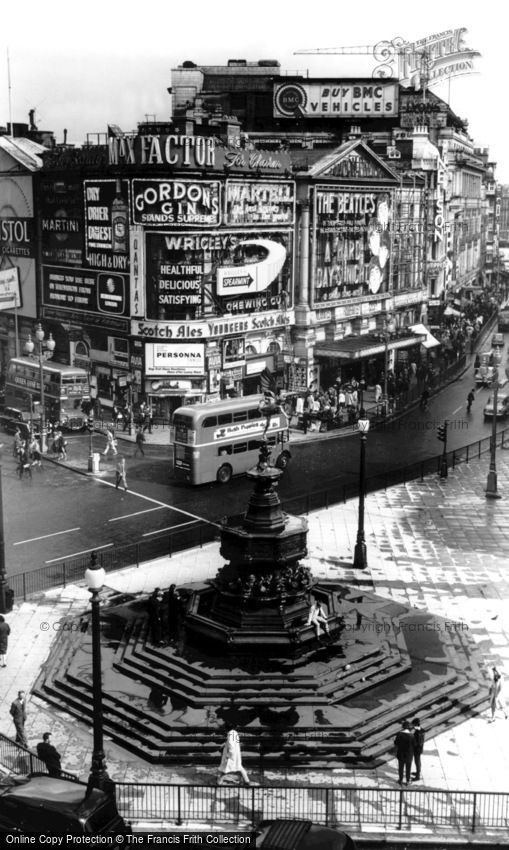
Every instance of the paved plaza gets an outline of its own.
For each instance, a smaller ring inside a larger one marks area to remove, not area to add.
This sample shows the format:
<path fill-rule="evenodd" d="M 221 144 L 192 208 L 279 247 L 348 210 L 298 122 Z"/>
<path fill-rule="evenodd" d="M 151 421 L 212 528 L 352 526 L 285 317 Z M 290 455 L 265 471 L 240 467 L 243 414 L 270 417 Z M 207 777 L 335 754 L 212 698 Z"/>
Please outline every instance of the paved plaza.
<path fill-rule="evenodd" d="M 357 529 L 357 501 L 315 512 L 309 516 L 309 555 L 306 561 L 317 579 L 361 584 L 382 596 L 443 616 L 455 628 L 467 629 L 482 651 L 487 670 L 495 663 L 503 673 L 505 690 L 509 687 L 509 576 L 507 568 L 509 548 L 509 454 L 498 453 L 499 487 L 505 498 L 487 501 L 484 494 L 488 457 L 455 468 L 446 480 L 435 476 L 368 495 L 366 502 L 366 533 L 369 567 L 361 575 L 350 568 Z M 447 790 L 506 791 L 509 766 L 509 723 L 500 711 L 492 724 L 486 713 L 468 718 L 463 723 L 435 737 L 428 728 L 423 764 L 423 787 Z M 13 612 L 6 617 L 12 629 L 6 668 L 1 671 L 0 732 L 13 738 L 14 729 L 7 709 L 20 688 L 29 693 L 57 633 L 68 616 L 82 613 L 90 602 L 85 586 L 70 585 L 15 605 Z M 148 593 L 156 586 L 180 585 L 213 577 L 221 560 L 217 542 L 143 565 L 106 575 L 107 587 L 129 593 Z M 28 700 L 27 736 L 32 748 L 50 728 L 65 769 L 87 778 L 93 745 L 90 731 L 67 715 L 50 708 L 35 696 Z M 330 770 L 271 770 L 262 775 L 251 772 L 253 781 L 267 785 L 312 783 L 335 786 L 394 787 L 397 779 L 397 764 L 393 761 L 372 770 L 342 768 Z M 191 768 L 147 765 L 106 740 L 106 756 L 110 775 L 118 781 L 205 784 L 214 784 L 217 771 L 211 766 Z"/>

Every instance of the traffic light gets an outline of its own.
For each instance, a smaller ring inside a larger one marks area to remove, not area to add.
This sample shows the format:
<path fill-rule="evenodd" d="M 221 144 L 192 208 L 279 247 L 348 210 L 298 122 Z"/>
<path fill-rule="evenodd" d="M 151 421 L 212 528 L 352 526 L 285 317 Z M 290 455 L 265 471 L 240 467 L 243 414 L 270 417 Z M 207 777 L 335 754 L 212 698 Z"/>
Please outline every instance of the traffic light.
<path fill-rule="evenodd" d="M 93 413 L 92 413 L 88 415 L 87 420 L 86 428 L 89 433 L 92 433 L 94 429 L 94 417 Z"/>
<path fill-rule="evenodd" d="M 447 438 L 447 422 L 444 422 L 444 424 L 438 427 L 437 430 L 437 436 L 438 440 L 445 443 Z"/>

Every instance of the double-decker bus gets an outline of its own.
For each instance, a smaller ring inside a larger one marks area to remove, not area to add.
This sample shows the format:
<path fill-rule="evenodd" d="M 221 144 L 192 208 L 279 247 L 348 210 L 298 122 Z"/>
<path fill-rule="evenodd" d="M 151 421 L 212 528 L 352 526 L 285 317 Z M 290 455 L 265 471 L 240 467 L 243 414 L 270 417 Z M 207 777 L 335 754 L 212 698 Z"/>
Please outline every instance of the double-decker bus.
<path fill-rule="evenodd" d="M 43 363 L 44 403 L 46 421 L 59 422 L 63 429 L 78 430 L 85 426 L 87 417 L 82 408 L 82 403 L 90 401 L 89 377 L 85 369 L 48 360 Z M 27 357 L 11 358 L 8 366 L 5 387 L 5 405 L 29 412 L 34 417 L 40 416 L 40 365 L 38 361 Z"/>
<path fill-rule="evenodd" d="M 288 446 L 289 435 L 287 415 L 280 409 L 266 417 L 262 407 L 263 396 L 247 396 L 213 403 L 202 403 L 180 407 L 173 412 L 171 439 L 174 446 L 174 473 L 176 480 L 196 485 L 216 480 L 223 484 L 228 482 L 233 475 L 245 472 L 257 464 L 260 448 L 260 440 L 264 437 L 272 447 L 274 463 L 282 469 L 287 466 L 291 456 Z"/>

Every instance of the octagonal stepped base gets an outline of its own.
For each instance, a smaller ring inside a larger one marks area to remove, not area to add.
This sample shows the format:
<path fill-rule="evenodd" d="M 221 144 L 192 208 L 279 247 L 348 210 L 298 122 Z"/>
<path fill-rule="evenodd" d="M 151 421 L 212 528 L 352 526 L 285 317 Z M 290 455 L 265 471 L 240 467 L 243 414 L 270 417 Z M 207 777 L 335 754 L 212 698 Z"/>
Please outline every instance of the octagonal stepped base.
<path fill-rule="evenodd" d="M 346 627 L 340 644 L 310 644 L 307 655 L 295 658 L 215 657 L 177 646 L 157 648 L 147 643 L 145 613 L 136 603 L 103 610 L 104 734 L 147 761 L 161 763 L 219 763 L 226 726 L 235 721 L 240 727 L 245 764 L 330 767 L 341 765 L 374 765 L 391 756 L 393 738 L 403 718 L 419 714 L 422 724 L 437 734 L 486 704 L 486 680 L 469 634 L 445 630 L 427 632 L 424 642 L 419 640 L 417 626 L 431 619 L 443 625 L 440 619 L 364 593 L 364 605 L 371 606 L 373 631 L 357 629 L 354 615 L 346 614 Z M 91 650 L 89 634 L 62 630 L 35 688 L 37 695 L 89 725 L 92 717 Z M 162 692 L 170 696 L 165 706 L 155 705 Z"/>

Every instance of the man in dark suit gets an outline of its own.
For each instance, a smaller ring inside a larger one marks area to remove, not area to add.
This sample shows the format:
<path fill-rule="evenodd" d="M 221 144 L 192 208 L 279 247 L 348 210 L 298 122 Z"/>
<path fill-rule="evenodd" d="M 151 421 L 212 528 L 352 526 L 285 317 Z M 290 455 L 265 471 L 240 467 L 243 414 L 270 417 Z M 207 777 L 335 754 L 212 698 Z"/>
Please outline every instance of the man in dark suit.
<path fill-rule="evenodd" d="M 412 722 L 414 741 L 414 751 L 415 771 L 414 780 L 418 781 L 421 777 L 421 757 L 423 750 L 425 735 L 418 718 L 414 718 Z"/>
<path fill-rule="evenodd" d="M 37 744 L 37 754 L 40 760 L 44 762 L 50 776 L 57 777 L 61 775 L 61 757 L 55 747 L 50 743 L 51 733 L 47 732 L 43 734 L 43 740 Z"/>
<path fill-rule="evenodd" d="M 26 748 L 28 744 L 25 732 L 26 710 L 25 691 L 19 691 L 17 698 L 11 703 L 10 711 L 16 731 L 16 743 L 20 744 Z"/>
<path fill-rule="evenodd" d="M 402 729 L 397 734 L 394 740 L 394 744 L 396 751 L 396 756 L 398 763 L 398 772 L 399 776 L 398 781 L 399 786 L 403 784 L 403 776 L 404 772 L 406 784 L 409 784 L 411 779 L 411 770 L 414 753 L 414 737 L 409 722 L 405 720 L 402 725 Z"/>

